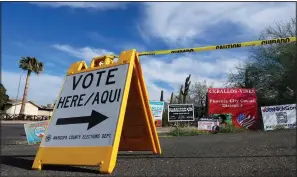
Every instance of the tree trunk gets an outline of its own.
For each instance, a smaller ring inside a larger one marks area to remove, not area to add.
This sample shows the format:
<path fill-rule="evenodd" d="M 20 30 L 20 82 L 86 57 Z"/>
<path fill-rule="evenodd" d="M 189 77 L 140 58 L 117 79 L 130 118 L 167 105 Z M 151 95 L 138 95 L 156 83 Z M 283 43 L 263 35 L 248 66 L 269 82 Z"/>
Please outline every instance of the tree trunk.
<path fill-rule="evenodd" d="M 170 99 L 170 103 L 168 104 L 172 104 L 173 103 L 174 95 L 172 91 Z"/>
<path fill-rule="evenodd" d="M 295 103 L 296 104 L 296 118 L 297 118 L 297 87 L 296 86 L 294 91 Z M 297 77 L 297 70 L 295 70 L 295 75 Z M 297 79 L 295 79 L 295 84 L 297 85 Z M 295 64 L 297 68 L 297 61 L 296 64 Z M 296 3 L 297 4 L 297 3 Z M 297 6 L 297 5 L 296 6 Z"/>
<path fill-rule="evenodd" d="M 164 127 L 168 127 L 168 109 L 166 108 L 164 108 L 162 116 L 162 126 Z"/>
<path fill-rule="evenodd" d="M 24 91 L 22 102 L 20 113 L 20 115 L 24 115 L 25 111 L 25 107 L 27 100 L 27 96 L 28 92 L 29 82 L 31 71 L 28 70 L 27 75 L 25 86 Z"/>
<path fill-rule="evenodd" d="M 200 116 L 203 117 L 205 117 L 205 107 L 203 103 L 203 101 L 201 98 L 200 102 L 201 112 Z"/>
<path fill-rule="evenodd" d="M 295 102 L 297 108 L 297 95 L 297 94 L 295 94 L 295 97 L 296 101 Z M 297 117 L 297 109 L 296 110 L 296 119 Z M 296 4 L 297 4 L 297 3 L 296 2 Z M 296 75 L 297 75 L 297 74 L 296 73 Z M 296 91 L 297 93 L 297 90 Z"/>
<path fill-rule="evenodd" d="M 204 111 L 206 112 L 204 112 L 205 116 L 209 116 L 208 113 L 209 106 L 208 103 L 208 92 L 206 94 L 205 103 L 205 107 Z"/>
<path fill-rule="evenodd" d="M 297 107 L 297 85 L 296 87 L 297 83 L 297 78 L 296 80 L 297 74 L 297 70 L 295 69 L 295 74 L 294 73 L 295 79 L 294 78 L 295 82 L 295 84 L 294 84 L 295 86 L 294 89 L 295 87 L 294 91 L 295 99 L 296 109 Z M 296 61 L 293 63 L 295 63 L 295 67 L 296 69 L 297 65 L 297 61 L 295 57 L 295 60 L 292 61 Z M 295 43 L 295 50 L 296 52 L 297 44 L 297 43 Z M 296 110 L 296 119 L 297 117 L 297 108 Z M 296 2 L 295 8 L 297 8 L 297 4 Z M 295 23 L 296 25 L 296 20 Z"/>
<path fill-rule="evenodd" d="M 183 102 L 182 100 L 183 104 L 186 104 L 187 100 L 186 101 L 187 95 L 188 94 L 184 94 L 183 97 Z"/>
<path fill-rule="evenodd" d="M 161 101 L 163 101 L 163 90 L 161 90 L 160 102 Z"/>

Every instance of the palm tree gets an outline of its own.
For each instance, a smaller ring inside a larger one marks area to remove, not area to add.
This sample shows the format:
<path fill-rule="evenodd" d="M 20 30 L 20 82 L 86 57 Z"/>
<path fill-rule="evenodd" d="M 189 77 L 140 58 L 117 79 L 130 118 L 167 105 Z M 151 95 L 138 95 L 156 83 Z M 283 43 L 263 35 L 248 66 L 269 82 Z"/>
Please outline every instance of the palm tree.
<path fill-rule="evenodd" d="M 25 109 L 25 105 L 27 101 L 27 96 L 28 92 L 29 82 L 30 76 L 32 72 L 38 75 L 44 70 L 44 66 L 42 62 L 39 62 L 35 57 L 31 57 L 27 56 L 29 57 L 20 57 L 22 58 L 19 62 L 19 68 L 20 68 L 25 71 L 27 71 L 27 75 L 26 82 L 25 86 L 24 91 L 21 108 L 20 113 L 22 115 L 24 115 Z"/>

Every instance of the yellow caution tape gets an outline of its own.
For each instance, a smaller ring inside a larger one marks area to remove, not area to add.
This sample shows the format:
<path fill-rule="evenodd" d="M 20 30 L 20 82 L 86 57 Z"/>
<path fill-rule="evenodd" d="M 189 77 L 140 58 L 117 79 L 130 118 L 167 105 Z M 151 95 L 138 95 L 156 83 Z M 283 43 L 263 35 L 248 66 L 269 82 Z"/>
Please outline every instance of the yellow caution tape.
<path fill-rule="evenodd" d="M 168 54 L 185 53 L 196 52 L 212 50 L 228 49 L 237 48 L 247 47 L 256 46 L 266 45 L 271 44 L 278 44 L 287 43 L 296 42 L 296 37 L 288 37 L 286 38 L 279 38 L 267 40 L 262 40 L 246 42 L 238 43 L 226 44 L 213 46 L 209 46 L 194 48 L 186 48 L 170 50 L 162 50 L 146 52 L 139 52 L 138 54 L 139 56 L 150 55 L 157 55 Z"/>

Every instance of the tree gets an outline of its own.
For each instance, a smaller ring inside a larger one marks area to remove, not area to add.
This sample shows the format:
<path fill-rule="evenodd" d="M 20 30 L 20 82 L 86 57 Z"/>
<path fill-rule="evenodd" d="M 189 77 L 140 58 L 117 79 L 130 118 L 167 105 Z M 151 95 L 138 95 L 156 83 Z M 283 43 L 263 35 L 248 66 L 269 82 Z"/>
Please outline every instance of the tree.
<path fill-rule="evenodd" d="M 184 85 L 181 85 L 178 96 L 176 96 L 177 102 L 179 104 L 186 104 L 187 102 L 188 94 L 191 82 L 190 80 L 191 74 L 187 77 L 186 77 Z"/>
<path fill-rule="evenodd" d="M 190 80 L 191 74 L 187 77 L 186 78 L 184 85 L 184 90 L 182 86 L 180 92 L 182 96 L 182 103 L 185 104 L 186 104 L 189 90 L 190 88 L 191 81 Z"/>
<path fill-rule="evenodd" d="M 166 102 L 165 101 L 164 109 L 162 117 L 162 122 L 163 126 L 167 126 L 169 125 L 168 118 L 168 106 Z M 169 99 L 166 101 L 170 104 L 179 104 L 178 99 L 178 98 L 172 91 L 170 99 Z"/>
<path fill-rule="evenodd" d="M 208 84 L 206 80 L 202 81 L 195 81 L 192 85 L 189 92 L 190 98 L 189 97 L 189 102 L 194 103 L 192 104 L 196 105 L 201 108 L 201 112 L 205 115 L 207 114 L 207 108 L 206 110 L 207 102 L 207 96 L 208 88 L 212 88 L 213 86 L 213 84 Z"/>
<path fill-rule="evenodd" d="M 167 126 L 168 124 L 167 116 L 168 116 L 167 110 L 164 104 L 164 108 L 162 109 L 164 109 L 162 115 L 162 126 Z M 164 101 L 163 96 L 164 92 L 165 91 L 161 90 L 160 101 Z"/>
<path fill-rule="evenodd" d="M 5 105 L 9 99 L 9 97 L 6 93 L 7 90 L 5 88 L 1 82 L 0 85 L 0 110 L 4 110 L 3 109 Z"/>
<path fill-rule="evenodd" d="M 183 103 L 182 102 L 183 94 L 182 96 L 183 89 L 183 85 L 181 85 L 178 96 L 176 96 L 177 102 L 179 104 Z"/>
<path fill-rule="evenodd" d="M 160 102 L 161 101 L 163 101 L 163 90 L 161 90 Z"/>
<path fill-rule="evenodd" d="M 251 48 L 249 59 L 244 65 L 237 68 L 238 74 L 231 73 L 229 76 L 229 85 L 232 86 L 244 88 L 256 88 L 257 92 L 259 106 L 267 105 L 286 104 L 297 102 L 297 82 L 296 77 L 297 75 L 296 70 L 297 64 L 296 47 L 296 43 L 286 43 L 282 44 L 274 44 Z M 270 26 L 265 29 L 260 36 L 260 40 L 265 40 L 273 38 L 284 38 L 294 36 L 296 37 L 296 19 L 291 19 L 291 21 L 287 23 L 278 23 L 274 26 Z"/>
<path fill-rule="evenodd" d="M 27 56 L 29 57 L 20 57 L 22 58 L 19 62 L 19 68 L 20 68 L 25 71 L 27 71 L 27 76 L 24 91 L 21 108 L 20 113 L 22 115 L 24 115 L 25 109 L 25 105 L 27 101 L 28 90 L 29 88 L 29 83 L 30 77 L 32 72 L 38 75 L 44 70 L 44 66 L 42 62 L 39 62 L 37 58 Z"/>
<path fill-rule="evenodd" d="M 173 101 L 174 97 L 174 93 L 172 91 L 169 103 L 172 104 L 174 100 Z"/>
<path fill-rule="evenodd" d="M 164 109 L 162 115 L 162 126 L 164 127 L 168 126 L 169 122 L 168 124 L 168 109 L 166 105 L 164 105 Z"/>

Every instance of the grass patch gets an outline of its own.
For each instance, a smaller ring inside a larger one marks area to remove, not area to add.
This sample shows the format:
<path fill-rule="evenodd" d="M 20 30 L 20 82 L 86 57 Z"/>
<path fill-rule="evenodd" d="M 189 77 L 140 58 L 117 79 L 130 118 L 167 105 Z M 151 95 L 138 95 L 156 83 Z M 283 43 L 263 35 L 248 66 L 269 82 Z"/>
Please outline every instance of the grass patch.
<path fill-rule="evenodd" d="M 197 129 L 183 128 L 175 128 L 175 129 L 168 133 L 171 136 L 192 136 L 201 135 L 210 134 L 210 132 L 206 131 L 202 131 Z"/>
<path fill-rule="evenodd" d="M 232 133 L 247 132 L 251 132 L 251 130 L 245 128 L 241 128 L 229 127 L 225 127 L 227 128 L 223 128 L 221 131 L 221 133 Z"/>
<path fill-rule="evenodd" d="M 161 137 L 159 138 L 164 137 L 173 137 L 167 132 L 165 133 L 158 133 L 158 137 Z"/>
<path fill-rule="evenodd" d="M 215 133 L 207 131 L 204 131 L 193 128 L 176 128 L 167 134 L 170 136 L 195 136 L 200 135 L 215 134 Z M 233 133 L 246 132 L 250 132 L 252 131 L 244 128 L 226 127 L 221 130 L 220 133 Z"/>
<path fill-rule="evenodd" d="M 274 128 L 274 130 L 285 130 L 286 129 L 284 125 L 276 125 Z"/>
<path fill-rule="evenodd" d="M 174 137 L 174 136 L 167 134 L 168 135 L 162 135 L 158 137 L 160 138 L 167 138 Z"/>

